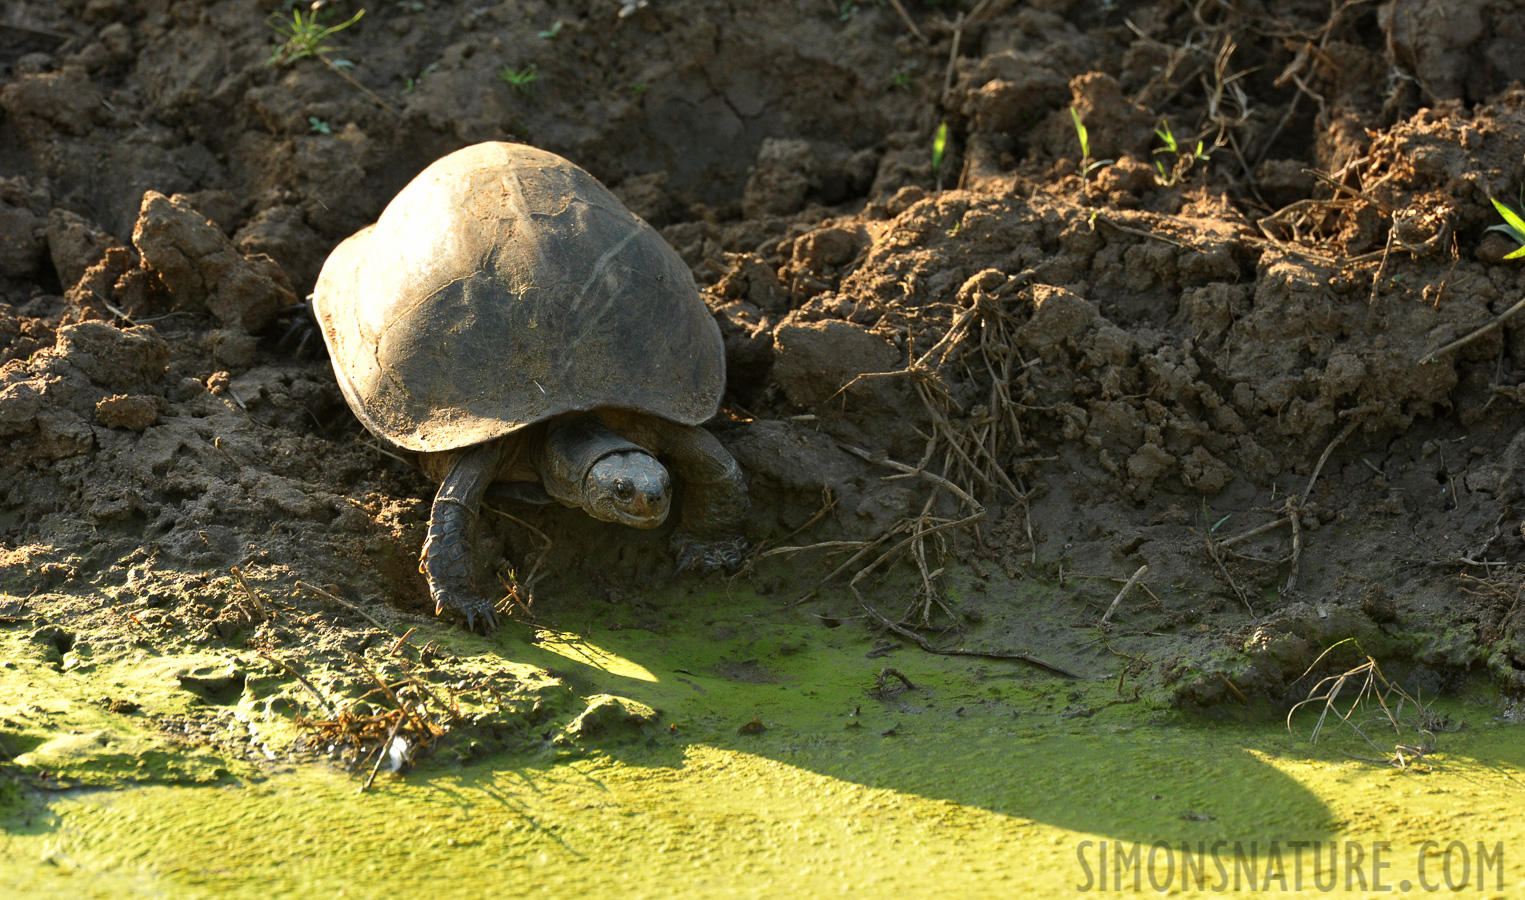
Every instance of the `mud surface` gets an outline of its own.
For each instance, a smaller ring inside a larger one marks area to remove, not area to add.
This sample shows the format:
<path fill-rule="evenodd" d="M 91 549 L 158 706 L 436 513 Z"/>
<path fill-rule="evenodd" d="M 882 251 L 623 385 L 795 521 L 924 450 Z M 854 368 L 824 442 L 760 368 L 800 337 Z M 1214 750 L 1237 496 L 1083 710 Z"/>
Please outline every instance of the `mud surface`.
<path fill-rule="evenodd" d="M 1513 692 L 1525 688 L 1522 528 L 1525 318 L 1505 318 L 1525 294 L 1525 272 L 1489 198 L 1518 203 L 1525 146 L 1519 17 L 1493 2 L 915 2 L 880 2 L 384 3 L 329 38 L 325 55 L 270 63 L 287 2 L 20 1 L 0 15 L 0 569 L 4 621 L 61 668 L 78 650 L 236 649 L 302 694 L 289 673 L 330 665 L 359 694 L 368 681 L 349 653 L 387 657 L 393 637 L 433 612 L 416 566 L 433 485 L 368 437 L 349 411 L 300 307 L 325 257 L 433 159 L 478 140 L 528 141 L 583 165 L 663 233 L 691 267 L 725 335 L 730 385 L 713 431 L 743 465 L 752 496 L 750 588 L 829 621 L 996 653 L 1027 652 L 1086 676 L 1125 674 L 1167 701 L 1196 705 L 1301 699 L 1320 652 L 1347 637 L 1324 669 L 1379 655 L 1416 691 L 1445 691 L 1478 674 Z M 723 579 L 674 574 L 665 530 L 635 533 L 566 510 L 510 506 L 482 518 L 482 580 L 521 629 L 605 620 L 661 630 L 663 596 L 724 588 Z M 450 658 L 414 645 L 411 660 L 435 684 L 463 677 Z M 362 6 L 338 1 L 325 21 L 341 24 Z M 1149 567 L 1099 628 L 1123 582 Z"/>

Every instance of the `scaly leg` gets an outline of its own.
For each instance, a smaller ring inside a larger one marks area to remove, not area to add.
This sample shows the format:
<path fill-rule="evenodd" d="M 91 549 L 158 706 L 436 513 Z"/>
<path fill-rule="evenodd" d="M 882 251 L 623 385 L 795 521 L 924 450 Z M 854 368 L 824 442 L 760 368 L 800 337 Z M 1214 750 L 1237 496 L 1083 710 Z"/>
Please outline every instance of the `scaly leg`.
<path fill-rule="evenodd" d="M 496 441 L 463 450 L 441 483 L 432 505 L 430 521 L 419 567 L 426 577 L 438 616 L 448 604 L 466 615 L 468 628 L 474 628 L 476 616 L 481 614 L 486 631 L 496 630 L 497 624 L 492 602 L 471 591 L 472 559 L 472 532 L 484 493 L 497 472 L 502 446 Z"/>

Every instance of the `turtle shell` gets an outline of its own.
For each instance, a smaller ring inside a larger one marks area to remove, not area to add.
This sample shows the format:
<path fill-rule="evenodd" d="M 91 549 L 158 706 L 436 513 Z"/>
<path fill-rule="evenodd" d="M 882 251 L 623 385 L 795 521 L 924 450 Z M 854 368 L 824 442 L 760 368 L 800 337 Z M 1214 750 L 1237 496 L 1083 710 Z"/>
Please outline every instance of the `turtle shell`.
<path fill-rule="evenodd" d="M 342 242 L 325 261 L 312 300 L 340 385 L 353 411 L 370 430 L 409 451 L 440 452 L 495 439 L 562 413 L 615 406 L 694 426 L 715 415 L 725 381 L 721 335 L 682 259 L 657 233 L 589 174 L 557 155 L 524 145 L 485 142 L 459 150 L 429 165 L 392 200 L 377 222 Z"/>

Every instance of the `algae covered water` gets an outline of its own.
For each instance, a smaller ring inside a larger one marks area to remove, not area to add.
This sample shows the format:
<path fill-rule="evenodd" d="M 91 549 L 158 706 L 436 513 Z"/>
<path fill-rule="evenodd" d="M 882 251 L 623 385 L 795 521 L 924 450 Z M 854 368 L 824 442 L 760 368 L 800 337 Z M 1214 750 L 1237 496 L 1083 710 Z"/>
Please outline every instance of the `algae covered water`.
<path fill-rule="evenodd" d="M 1024 737 L 987 728 L 861 742 L 775 737 L 756 751 L 696 743 L 661 751 L 511 768 L 485 764 L 390 786 L 380 794 L 359 796 L 348 779 L 312 772 L 234 788 L 141 788 L 56 800 L 50 827 L 11 832 L 6 869 L 23 896 L 181 897 L 382 896 L 426 892 L 433 896 L 1056 896 L 1171 886 L 1173 893 L 1393 889 L 1405 882 L 1466 889 L 1468 896 L 1520 896 L 1519 753 L 1504 763 L 1496 735 L 1482 734 L 1435 773 L 1417 776 L 1307 758 L 1262 729 L 1149 728 Z M 1198 856 L 1197 888 L 1187 854 Z"/>
<path fill-rule="evenodd" d="M 1465 892 L 1469 896 L 1511 897 L 1525 892 L 1525 745 L 1503 706 L 1480 697 L 1432 709 L 1431 736 L 1367 734 L 1390 747 L 1407 746 L 1406 767 L 1395 767 L 1346 727 L 1328 723 L 1317 745 L 1306 742 L 1318 714 L 1299 715 L 1290 731 L 1266 710 L 1201 719 L 1149 704 L 1112 678 L 1069 680 L 1004 661 L 931 656 L 909 648 L 888 653 L 861 629 L 826 627 L 780 616 L 763 600 L 733 597 L 691 626 L 704 640 L 662 636 L 661 630 L 594 630 L 585 637 L 543 631 L 533 644 L 502 639 L 496 651 L 554 673 L 572 706 L 624 711 L 586 740 L 568 741 L 565 729 L 528 750 L 500 751 L 464 740 L 361 794 L 358 779 L 321 763 L 222 767 L 182 754 L 172 775 L 12 799 L 0 865 L 11 897 L 550 896 L 1063 896 L 1093 893 L 1269 893 Z M 120 748 L 120 755 L 152 758 L 154 737 L 135 747 L 97 727 L 22 755 L 69 769 L 66 747 Z M 67 713 L 67 675 L 33 671 L 32 703 Z"/>

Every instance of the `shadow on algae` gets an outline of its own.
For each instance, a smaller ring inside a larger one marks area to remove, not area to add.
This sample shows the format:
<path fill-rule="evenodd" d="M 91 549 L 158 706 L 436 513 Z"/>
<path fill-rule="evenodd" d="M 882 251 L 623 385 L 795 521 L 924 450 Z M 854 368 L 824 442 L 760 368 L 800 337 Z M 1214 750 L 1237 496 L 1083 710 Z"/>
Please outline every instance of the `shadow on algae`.
<path fill-rule="evenodd" d="M 1503 896 L 1525 887 L 1520 819 L 1525 743 L 1486 706 L 1451 704 L 1473 726 L 1442 738 L 1434 772 L 1402 771 L 1349 758 L 1374 752 L 1338 731 L 1315 746 L 1303 743 L 1311 716 L 1291 735 L 1276 715 L 1261 711 L 1207 721 L 1120 693 L 1110 653 L 1072 650 L 1056 662 L 1096 677 L 1074 682 L 1009 661 L 934 656 L 906 647 L 870 657 L 881 643 L 863 629 L 738 591 L 586 607 L 587 623 L 573 631 L 529 634 L 512 626 L 489 639 L 441 628 L 432 636 L 461 656 L 490 655 L 544 669 L 562 681 L 567 714 L 603 695 L 659 710 L 658 721 L 605 740 L 545 742 L 537 753 L 506 755 L 456 745 L 361 796 L 354 779 L 320 766 L 226 772 L 210 787 L 155 785 L 58 795 L 41 807 L 21 805 L 12 791 L 0 872 L 27 896 L 310 896 L 319 891 L 356 896 L 510 896 L 539 890 L 553 896 L 794 896 L 803 892 L 866 896 L 1008 896 L 1018 890 L 1053 896 L 1151 887 L 1137 875 L 1157 841 L 1171 845 L 1171 892 L 1183 895 L 1241 890 L 1296 892 L 1282 869 L 1316 863 L 1325 844 L 1347 868 L 1351 843 L 1434 859 L 1456 835 L 1491 868 L 1471 874 L 1472 896 Z M 1385 873 L 1357 860 L 1361 883 L 1302 886 L 1354 895 L 1411 877 L 1415 862 L 1405 857 Z M 1180 855 L 1216 845 L 1228 866 L 1183 881 Z M 1255 869 L 1235 869 L 1234 848 L 1253 845 Z"/>

